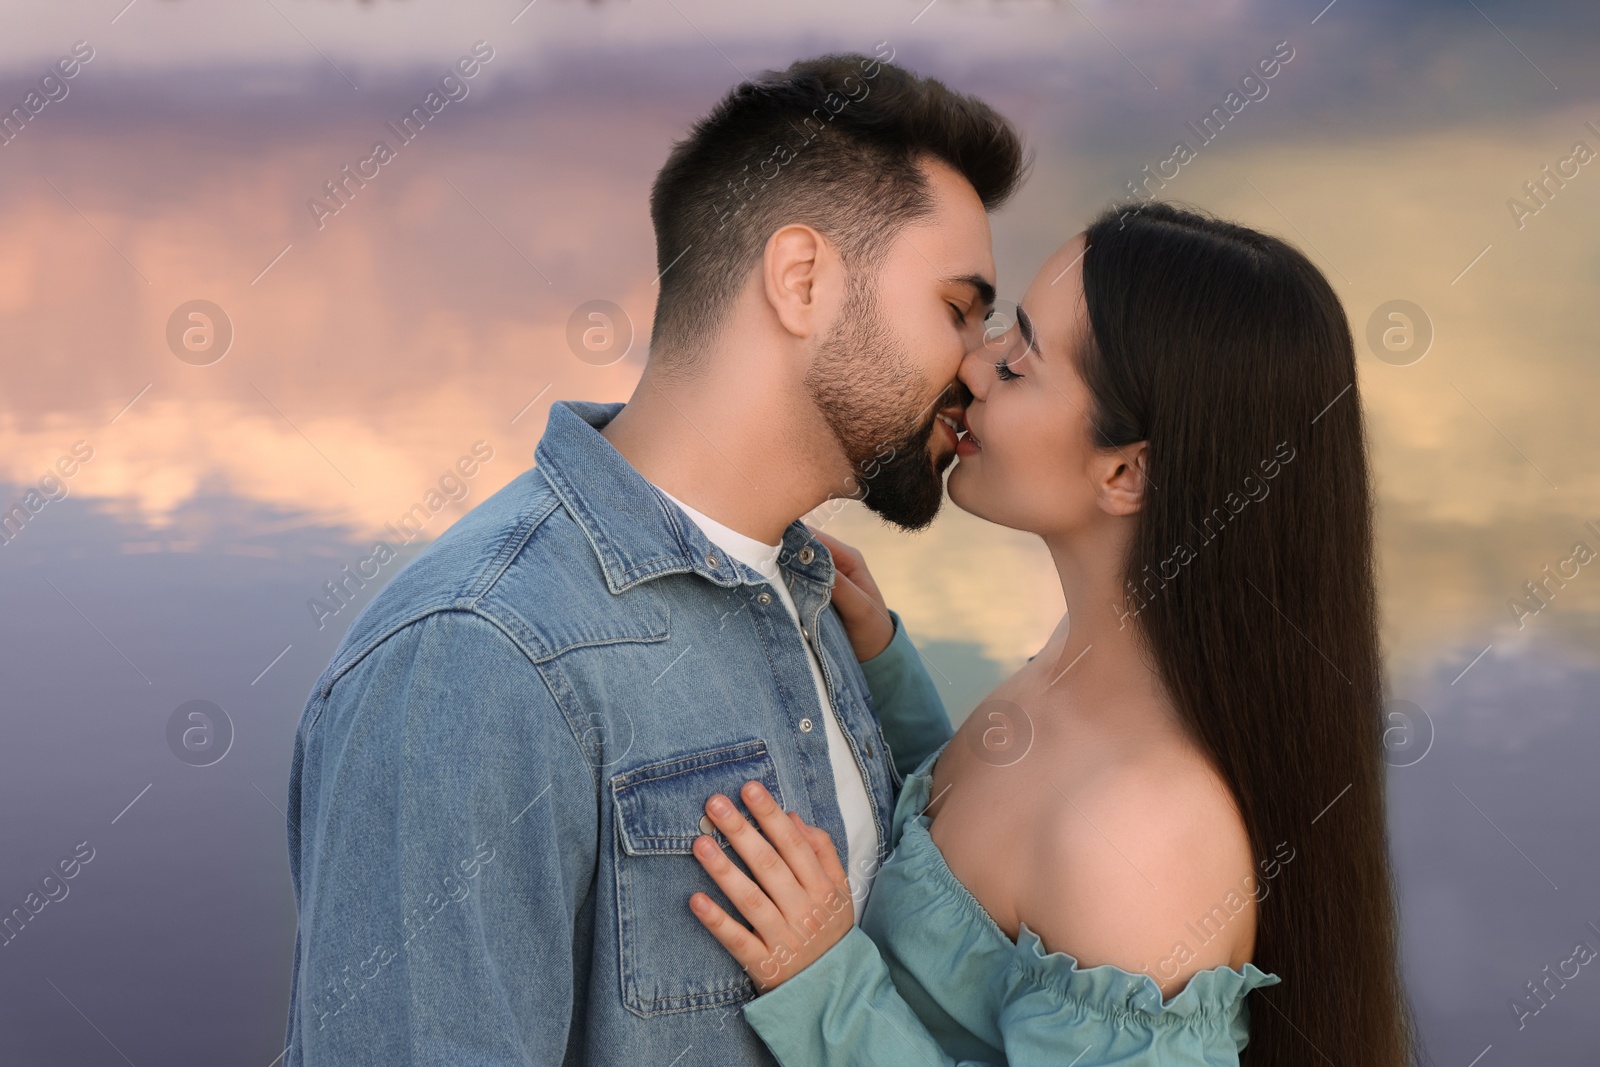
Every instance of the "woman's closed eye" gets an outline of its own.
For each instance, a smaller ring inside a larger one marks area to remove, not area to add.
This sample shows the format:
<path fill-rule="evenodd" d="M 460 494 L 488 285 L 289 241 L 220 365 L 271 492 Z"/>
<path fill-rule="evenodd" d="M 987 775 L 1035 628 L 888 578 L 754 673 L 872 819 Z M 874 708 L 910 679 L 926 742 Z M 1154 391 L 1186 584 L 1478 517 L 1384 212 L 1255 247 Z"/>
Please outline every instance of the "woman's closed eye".
<path fill-rule="evenodd" d="M 1021 306 L 1005 303 L 997 305 L 985 318 L 985 344 L 992 349 L 1000 347 L 1000 357 L 994 364 L 998 381 L 1008 381 L 1026 377 L 1014 370 L 1015 365 L 1035 350 L 1035 335 L 1031 321 Z"/>

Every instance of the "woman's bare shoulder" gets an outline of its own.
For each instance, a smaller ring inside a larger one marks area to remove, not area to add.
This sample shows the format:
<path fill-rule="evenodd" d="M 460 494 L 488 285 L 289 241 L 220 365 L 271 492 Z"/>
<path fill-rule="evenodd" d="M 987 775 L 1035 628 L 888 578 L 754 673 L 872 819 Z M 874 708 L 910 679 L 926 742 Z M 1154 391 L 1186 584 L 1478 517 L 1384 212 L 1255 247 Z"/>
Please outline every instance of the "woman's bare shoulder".
<path fill-rule="evenodd" d="M 1168 750 L 1112 760 L 1069 781 L 1058 775 L 1042 793 L 1041 809 L 1030 822 L 1031 850 L 1025 879 L 1017 897 L 1019 918 L 1040 936 L 1048 950 L 1067 952 L 1083 967 L 1107 964 L 1153 976 L 1167 997 L 1178 991 L 1195 972 L 1221 965 L 1239 966 L 1248 959 L 1254 938 L 1255 868 L 1245 827 L 1228 790 L 1216 772 L 1195 752 Z"/>

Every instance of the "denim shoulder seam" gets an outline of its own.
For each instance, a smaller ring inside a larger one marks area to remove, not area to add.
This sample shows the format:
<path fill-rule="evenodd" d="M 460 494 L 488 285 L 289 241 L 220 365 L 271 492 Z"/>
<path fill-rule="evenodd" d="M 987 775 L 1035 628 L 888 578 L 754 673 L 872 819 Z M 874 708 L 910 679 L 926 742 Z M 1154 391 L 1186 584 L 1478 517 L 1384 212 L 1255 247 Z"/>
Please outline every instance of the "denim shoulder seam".
<path fill-rule="evenodd" d="M 561 498 L 555 492 L 553 490 L 541 506 L 523 516 L 521 521 L 511 534 L 501 539 L 500 548 L 493 558 L 483 568 L 476 582 L 462 595 L 463 605 L 475 610 L 480 600 L 491 591 L 539 528 L 555 511 L 562 507 Z"/>
<path fill-rule="evenodd" d="M 324 673 L 318 685 L 318 692 L 321 702 L 325 705 L 335 684 L 361 662 L 397 634 L 435 614 L 462 611 L 458 597 L 448 594 L 434 602 L 422 605 L 406 616 L 396 620 L 383 630 L 375 634 L 356 651 L 350 652 L 330 665 Z"/>
<path fill-rule="evenodd" d="M 386 631 L 359 654 L 340 666 L 339 670 L 327 672 L 327 680 L 319 689 L 316 713 L 307 719 L 301 730 L 306 734 L 313 730 L 327 706 L 332 687 L 346 674 L 395 635 L 436 615 L 444 614 L 465 615 L 480 620 L 501 634 L 527 661 L 529 666 L 541 679 L 553 705 L 558 709 L 572 737 L 576 754 L 585 756 L 579 730 L 569 706 L 571 699 L 563 699 L 564 693 L 571 697 L 570 686 L 556 685 L 546 668 L 559 674 L 559 669 L 549 662 L 536 659 L 524 643 L 491 614 L 451 602 L 426 607 Z M 590 759 L 584 758 L 598 795 L 600 780 Z"/>
<path fill-rule="evenodd" d="M 468 612 L 501 632 L 527 659 L 544 684 L 553 705 L 559 710 L 573 740 L 575 751 L 583 760 L 590 773 L 597 803 L 600 797 L 601 779 L 593 760 L 583 745 L 583 732 L 579 729 L 574 713 L 577 709 L 576 695 L 552 657 L 544 660 L 536 659 L 527 646 L 498 619 L 486 612 L 473 609 Z"/>
<path fill-rule="evenodd" d="M 501 538 L 499 549 L 464 591 L 442 593 L 370 638 L 355 650 L 347 650 L 327 667 L 317 684 L 316 691 L 324 702 L 339 678 L 397 632 L 434 613 L 447 610 L 468 610 L 477 613 L 478 603 L 492 588 L 537 529 L 560 505 L 560 500 L 552 493 L 541 506 L 523 515 L 511 533 Z"/>

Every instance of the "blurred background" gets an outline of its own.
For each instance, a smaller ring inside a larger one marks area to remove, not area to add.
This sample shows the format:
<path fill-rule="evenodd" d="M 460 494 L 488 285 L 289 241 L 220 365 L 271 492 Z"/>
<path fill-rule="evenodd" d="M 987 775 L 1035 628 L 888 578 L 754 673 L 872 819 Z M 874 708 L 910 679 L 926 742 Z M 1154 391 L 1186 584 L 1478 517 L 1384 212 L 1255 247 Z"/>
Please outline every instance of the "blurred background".
<path fill-rule="evenodd" d="M 674 137 L 743 76 L 825 50 L 873 51 L 983 97 L 1018 122 L 1038 154 L 1030 184 L 994 221 L 1002 296 L 1018 297 L 1043 257 L 1136 182 L 1282 236 L 1306 250 L 1341 294 L 1353 326 L 1379 487 L 1384 630 L 1390 677 L 1392 815 L 1408 982 L 1430 1062 L 1462 1066 L 1594 1064 L 1600 971 L 1551 982 L 1581 942 L 1600 951 L 1600 785 L 1600 420 L 1600 11 L 1587 3 L 1282 1 L 1108 3 L 971 0 L 340 2 L 336 0 L 70 0 L 0 7 L 0 812 L 0 915 L 15 916 L 0 935 L 0 1059 L 7 1064 L 272 1064 L 282 1051 L 295 921 L 283 817 L 292 738 L 305 697 L 354 615 L 426 542 L 529 465 L 553 399 L 626 400 L 646 355 L 656 276 L 646 192 Z M 929 532 L 897 534 L 851 504 L 828 527 L 859 546 L 940 676 L 957 719 L 1043 642 L 1064 608 L 1041 545 L 948 508 Z M 327 587 L 362 569 L 381 539 L 399 555 L 342 600 Z M 1276 50 L 1281 66 L 1246 99 L 1240 81 Z M 606 301 L 610 332 L 579 339 L 591 301 Z M 430 121 L 407 141 L 390 126 L 421 105 Z M 1217 107 L 1228 120 L 1208 141 L 1196 129 Z M 477 69 L 440 88 L 462 56 Z M 476 474 L 451 475 L 476 448 Z"/>

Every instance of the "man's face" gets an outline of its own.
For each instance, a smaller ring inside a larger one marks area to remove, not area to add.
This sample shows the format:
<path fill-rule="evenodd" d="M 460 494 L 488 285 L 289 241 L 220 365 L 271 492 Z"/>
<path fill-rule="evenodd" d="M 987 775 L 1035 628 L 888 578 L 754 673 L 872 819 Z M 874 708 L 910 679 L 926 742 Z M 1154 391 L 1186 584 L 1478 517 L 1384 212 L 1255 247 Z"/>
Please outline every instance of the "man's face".
<path fill-rule="evenodd" d="M 907 529 L 920 529 L 934 520 L 942 501 L 942 474 L 955 457 L 956 432 L 941 420 L 941 412 L 959 422 L 968 394 L 956 375 L 967 352 L 981 343 L 982 320 L 993 303 L 995 277 L 988 217 L 973 188 L 950 167 L 932 162 L 923 166 L 934 208 L 929 216 L 900 230 L 879 262 L 876 276 L 851 285 L 833 329 L 822 340 L 804 382 L 850 465 L 853 484 L 845 488 L 883 518 Z"/>

